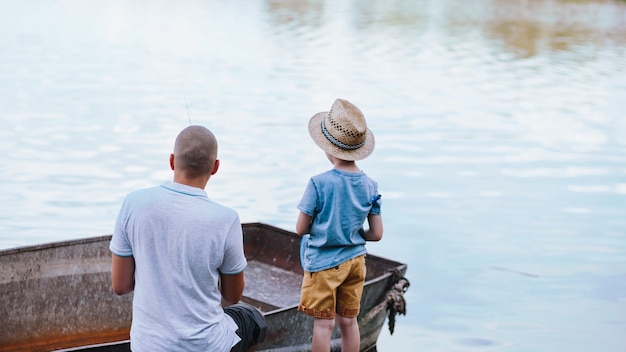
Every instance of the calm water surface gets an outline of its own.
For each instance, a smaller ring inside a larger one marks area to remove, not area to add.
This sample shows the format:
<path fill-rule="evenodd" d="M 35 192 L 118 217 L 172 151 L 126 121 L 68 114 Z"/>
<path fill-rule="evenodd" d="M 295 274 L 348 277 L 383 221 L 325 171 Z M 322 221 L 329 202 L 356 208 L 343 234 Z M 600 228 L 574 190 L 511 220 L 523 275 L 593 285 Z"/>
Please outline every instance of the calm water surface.
<path fill-rule="evenodd" d="M 176 134 L 190 122 L 209 126 L 219 137 L 222 168 L 206 188 L 211 197 L 237 209 L 243 221 L 261 221 L 293 230 L 297 203 L 309 177 L 331 166 L 307 136 L 306 123 L 315 112 L 327 110 L 337 96 L 361 106 L 378 141 L 375 153 L 358 165 L 380 182 L 386 231 L 384 241 L 369 246 L 371 252 L 409 264 L 408 316 L 400 316 L 394 336 L 384 331 L 379 340 L 378 351 L 626 351 L 626 5 L 625 1 L 573 0 L 258 1 L 107 1 L 3 1 L 0 19 L 0 249 L 110 233 L 124 194 L 169 179 L 168 158 Z"/>

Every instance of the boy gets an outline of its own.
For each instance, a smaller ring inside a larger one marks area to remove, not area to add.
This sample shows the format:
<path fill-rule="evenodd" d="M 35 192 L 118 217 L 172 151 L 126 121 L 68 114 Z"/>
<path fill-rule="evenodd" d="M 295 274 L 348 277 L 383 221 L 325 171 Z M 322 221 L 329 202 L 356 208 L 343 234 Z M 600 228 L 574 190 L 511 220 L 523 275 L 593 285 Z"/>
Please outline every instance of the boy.
<path fill-rule="evenodd" d="M 301 246 L 301 260 L 304 272 L 299 310 L 314 317 L 312 352 L 329 351 L 332 332 L 337 320 L 342 336 L 342 352 L 359 351 L 360 335 L 357 319 L 366 271 L 365 267 L 366 241 L 379 241 L 382 237 L 383 229 L 377 183 L 357 167 L 355 161 L 363 159 L 372 153 L 375 143 L 373 134 L 367 127 L 363 114 L 354 104 L 342 99 L 336 99 L 329 112 L 320 112 L 311 118 L 308 126 L 311 137 L 324 152 L 333 165 L 332 169 L 311 178 L 298 207 L 300 211 L 296 225 L 296 232 L 303 236 Z M 369 230 L 363 231 L 364 219 L 368 220 Z"/>

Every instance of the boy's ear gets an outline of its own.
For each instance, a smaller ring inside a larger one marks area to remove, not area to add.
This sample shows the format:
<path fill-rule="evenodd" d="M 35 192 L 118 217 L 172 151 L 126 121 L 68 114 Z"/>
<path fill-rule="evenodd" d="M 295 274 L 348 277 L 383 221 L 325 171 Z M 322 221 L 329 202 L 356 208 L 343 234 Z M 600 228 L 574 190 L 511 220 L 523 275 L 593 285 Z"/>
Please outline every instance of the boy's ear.
<path fill-rule="evenodd" d="M 170 153 L 170 158 L 169 160 L 170 166 L 172 170 L 175 170 L 175 166 L 174 161 L 175 157 L 173 153 L 171 155 Z"/>
<path fill-rule="evenodd" d="M 215 163 L 214 164 L 213 168 L 211 172 L 211 175 L 215 175 L 217 172 L 219 168 L 220 163 L 219 159 L 216 159 Z"/>

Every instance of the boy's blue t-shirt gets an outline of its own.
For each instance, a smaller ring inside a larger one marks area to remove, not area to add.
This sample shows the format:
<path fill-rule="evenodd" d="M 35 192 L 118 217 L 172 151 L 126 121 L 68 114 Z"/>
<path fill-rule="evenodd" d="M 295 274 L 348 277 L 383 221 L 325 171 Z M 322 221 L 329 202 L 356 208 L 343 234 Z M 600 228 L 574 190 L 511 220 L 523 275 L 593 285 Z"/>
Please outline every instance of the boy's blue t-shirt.
<path fill-rule="evenodd" d="M 363 225 L 369 213 L 380 214 L 380 199 L 371 203 L 372 199 L 378 194 L 377 183 L 363 172 L 353 173 L 332 169 L 311 178 L 297 208 L 304 213 L 313 217 L 310 234 L 303 236 L 301 246 L 301 261 L 304 271 L 315 272 L 334 267 L 348 260 L 366 253 L 365 240 L 359 232 Z"/>

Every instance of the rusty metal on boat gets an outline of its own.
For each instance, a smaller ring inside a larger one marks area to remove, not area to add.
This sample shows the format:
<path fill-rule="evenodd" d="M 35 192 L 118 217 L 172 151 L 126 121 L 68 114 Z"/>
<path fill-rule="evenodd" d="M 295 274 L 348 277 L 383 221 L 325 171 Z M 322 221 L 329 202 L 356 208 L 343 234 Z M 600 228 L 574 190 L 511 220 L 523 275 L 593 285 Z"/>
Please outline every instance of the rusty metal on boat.
<path fill-rule="evenodd" d="M 131 320 L 132 295 L 118 296 L 112 292 L 110 284 L 111 253 L 108 248 L 111 235 L 18 248 L 0 251 L 0 295 L 3 301 L 0 310 L 3 322 L 0 332 L 0 351 L 97 351 L 106 352 L 129 351 L 129 332 Z M 265 341 L 257 347 L 257 351 L 310 351 L 313 320 L 297 310 L 302 274 L 299 256 L 300 237 L 294 233 L 264 223 L 247 223 L 243 225 L 245 252 L 249 262 L 245 272 L 246 284 L 243 301 L 252 304 L 262 311 L 269 325 Z M 367 275 L 362 300 L 362 308 L 358 319 L 361 336 L 361 351 L 374 349 L 388 314 L 390 323 L 395 323 L 395 313 L 405 314 L 404 293 L 408 287 L 408 281 L 404 277 L 408 265 L 369 254 L 366 259 Z M 337 328 L 333 334 L 333 350 L 340 348 L 340 336 Z"/>

